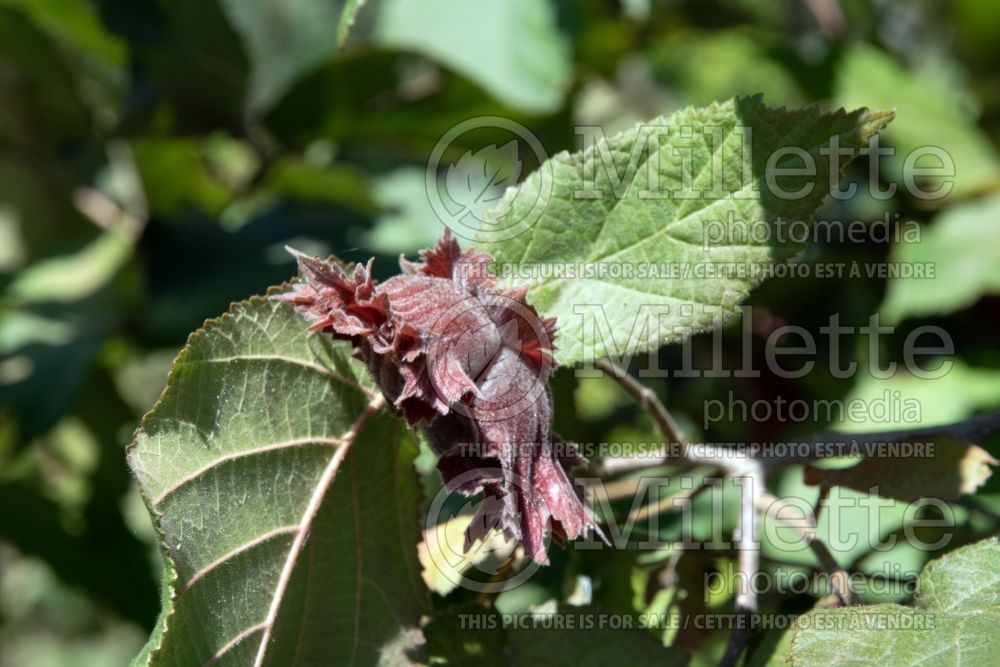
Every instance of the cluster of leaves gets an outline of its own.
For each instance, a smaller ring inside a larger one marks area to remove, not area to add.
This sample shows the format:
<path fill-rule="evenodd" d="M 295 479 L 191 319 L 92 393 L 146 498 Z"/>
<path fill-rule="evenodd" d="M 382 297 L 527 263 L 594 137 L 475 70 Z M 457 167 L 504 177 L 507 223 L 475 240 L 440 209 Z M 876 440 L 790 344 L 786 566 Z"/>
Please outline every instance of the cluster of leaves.
<path fill-rule="evenodd" d="M 374 255 L 381 278 L 394 273 L 395 254 L 430 245 L 442 228 L 426 204 L 423 166 L 432 146 L 455 122 L 476 115 L 502 115 L 526 124 L 550 152 L 578 147 L 572 124 L 603 125 L 608 133 L 686 107 L 762 91 L 770 105 L 896 108 L 885 138 L 901 150 L 927 144 L 947 147 L 958 167 L 951 194 L 929 205 L 900 192 L 884 203 L 867 197 L 867 175 L 855 164 L 844 177 L 862 187 L 858 197 L 825 205 L 825 218 L 880 218 L 886 209 L 922 224 L 921 244 L 812 244 L 802 261 L 936 262 L 937 279 L 774 280 L 754 291 L 750 301 L 765 322 L 795 322 L 815 334 L 833 312 L 852 327 L 879 311 L 901 326 L 882 341 L 886 358 L 898 358 L 905 335 L 926 322 L 943 325 L 960 343 L 955 369 L 932 383 L 904 375 L 843 381 L 813 373 L 807 380 L 672 378 L 655 384 L 694 439 L 729 441 L 791 438 L 827 424 L 721 423 L 699 433 L 696 423 L 707 399 L 871 398 L 887 390 L 920 400 L 926 422 L 958 421 L 1000 401 L 995 336 L 983 325 L 997 309 L 996 228 L 1000 104 L 989 79 L 1000 60 L 991 31 L 998 10 L 986 0 L 913 8 L 906 2 L 843 3 L 846 20 L 838 32 L 793 2 L 566 3 L 515 0 L 474 9 L 463 0 L 269 3 L 240 1 L 0 0 L 0 454 L 0 505 L 18 510 L 0 513 L 0 664 L 120 665 L 147 643 L 140 664 L 201 664 L 219 652 L 231 665 L 348 654 L 361 664 L 415 655 L 444 665 L 501 652 L 517 664 L 576 663 L 715 662 L 728 633 L 687 628 L 579 633 L 513 629 L 467 633 L 460 614 L 484 612 L 479 597 L 440 584 L 417 561 L 421 504 L 439 485 L 407 429 L 372 405 L 371 381 L 340 345 L 302 332 L 301 320 L 287 306 L 257 298 L 245 301 L 195 335 L 173 367 L 169 388 L 140 435 L 131 460 L 149 505 L 162 514 L 155 533 L 124 462 L 123 447 L 138 417 L 152 407 L 186 335 L 228 307 L 287 279 L 295 270 L 282 245 L 356 261 Z M 553 563 L 520 588 L 492 598 L 491 609 L 512 613 L 564 609 L 589 589 L 587 610 L 628 614 L 668 611 L 682 617 L 731 607 L 731 595 L 707 596 L 703 574 L 725 567 L 731 552 L 552 551 Z M 697 210 L 652 213 L 642 200 L 625 200 L 612 220 L 551 218 L 511 243 L 488 249 L 507 262 L 547 262 L 673 255 L 684 240 L 659 232 L 665 221 L 696 223 Z M 564 369 L 553 380 L 557 432 L 581 442 L 658 440 L 654 427 L 608 379 L 580 379 Z M 946 555 L 923 574 L 936 594 L 918 596 L 914 613 L 939 612 L 941 633 L 908 648 L 932 655 L 951 627 L 980 636 L 968 610 L 995 612 L 995 585 L 968 595 L 983 563 L 996 563 L 995 547 Z M 867 637 L 770 631 L 750 646 L 756 663 L 789 655 L 803 665 L 830 661 L 828 656 L 891 662 L 896 643 Z M 642 284 L 642 299 L 703 304 L 727 314 L 753 284 L 704 284 L 686 293 Z M 901 543 L 894 550 L 839 553 L 840 565 L 863 572 L 918 571 L 929 555 Z M 687 115 L 732 125 L 754 112 L 767 127 L 786 124 L 750 99 Z M 651 351 L 664 369 L 681 364 L 681 347 L 612 330 L 621 351 Z M 570 285 L 535 284 L 531 301 L 548 315 L 565 315 L 575 300 Z M 995 529 L 983 513 L 957 507 L 951 547 Z M 612 281 L 586 286 L 600 301 L 628 313 L 636 285 Z M 579 361 L 588 341 L 570 326 L 559 333 L 560 362 Z M 761 601 L 768 611 L 806 612 L 819 595 L 808 593 Z M 487 132 L 464 137 L 451 149 L 456 163 L 498 140 Z M 881 515 L 879 540 L 909 529 L 900 505 Z M 712 366 L 712 333 L 688 341 L 696 368 Z M 816 497 L 797 470 L 775 481 L 782 493 Z M 504 172 L 521 179 L 538 166 L 493 151 Z M 765 545 L 765 555 L 810 570 L 813 557 Z M 821 139 L 858 119 L 813 116 Z M 743 261 L 773 260 L 796 249 L 744 248 Z M 699 504 L 693 531 L 703 538 L 720 529 Z M 1000 506 L 995 478 L 976 499 L 994 514 Z M 868 527 L 867 510 L 844 507 L 841 520 Z M 665 514 L 659 538 L 680 537 L 682 525 Z M 299 642 L 303 614 L 323 630 Z M 864 361 L 867 341 L 857 335 L 850 358 Z M 741 341 L 737 326 L 720 333 L 726 343 Z M 896 181 L 899 165 L 887 162 L 883 179 Z M 163 568 L 165 613 L 156 625 Z M 727 503 L 722 526 L 731 531 L 734 514 Z"/>

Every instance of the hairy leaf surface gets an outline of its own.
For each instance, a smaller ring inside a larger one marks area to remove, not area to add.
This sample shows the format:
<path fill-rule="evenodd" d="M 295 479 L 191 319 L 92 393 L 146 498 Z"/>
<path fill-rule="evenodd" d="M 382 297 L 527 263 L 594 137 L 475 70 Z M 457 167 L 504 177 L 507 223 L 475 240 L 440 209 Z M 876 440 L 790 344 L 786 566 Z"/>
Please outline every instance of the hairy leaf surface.
<path fill-rule="evenodd" d="M 173 665 L 396 664 L 420 643 L 419 618 L 429 604 L 417 561 L 419 488 L 412 462 L 416 449 L 401 421 L 384 410 L 382 397 L 365 385 L 363 370 L 348 358 L 349 349 L 325 336 L 304 333 L 303 320 L 286 304 L 256 298 L 235 305 L 227 314 L 193 335 L 173 366 L 166 392 L 142 425 L 129 452 L 129 462 L 158 524 L 170 579 L 159 627 L 136 664 Z"/>
<path fill-rule="evenodd" d="M 1000 645 L 996 632 L 1000 617 L 1000 570 L 995 566 L 1000 555 L 1000 543 L 995 537 L 957 550 L 929 563 L 920 575 L 915 607 L 890 604 L 813 611 L 798 620 L 789 658 L 792 665 L 912 665 L 921 664 L 976 665 L 995 664 Z"/>
<path fill-rule="evenodd" d="M 681 111 L 637 126 L 621 134 L 593 142 L 581 152 L 557 154 L 503 200 L 480 236 L 481 247 L 496 256 L 498 270 L 514 283 L 530 282 L 529 300 L 543 313 L 559 317 L 558 359 L 562 363 L 644 352 L 710 327 L 736 314 L 738 303 L 768 275 L 769 268 L 803 249 L 790 224 L 808 222 L 851 155 L 827 153 L 831 146 L 858 151 L 893 118 L 892 111 L 822 112 L 816 107 L 793 110 L 767 108 L 759 96 Z"/>

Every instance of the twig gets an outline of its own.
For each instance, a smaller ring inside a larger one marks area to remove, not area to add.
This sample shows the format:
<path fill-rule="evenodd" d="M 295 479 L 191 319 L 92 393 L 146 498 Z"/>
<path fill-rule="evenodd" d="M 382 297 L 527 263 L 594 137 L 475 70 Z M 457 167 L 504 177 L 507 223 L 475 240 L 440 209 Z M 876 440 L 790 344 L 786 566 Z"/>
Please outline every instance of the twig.
<path fill-rule="evenodd" d="M 701 493 L 715 485 L 719 478 L 705 477 L 694 487 L 663 498 L 654 503 L 648 504 L 629 514 L 627 518 L 627 524 L 638 523 L 653 515 L 659 514 L 666 511 L 679 508 L 691 502 Z"/>
<path fill-rule="evenodd" d="M 818 537 L 815 518 L 804 517 L 805 526 L 798 522 L 781 516 L 781 511 L 785 509 L 795 509 L 792 505 L 768 492 L 764 491 L 757 500 L 757 509 L 762 513 L 775 518 L 794 530 L 800 537 L 806 541 L 822 567 L 830 576 L 831 585 L 841 604 L 847 606 L 854 603 L 854 596 L 847 573 L 838 563 L 823 541 Z"/>
<path fill-rule="evenodd" d="M 681 458 L 695 464 L 712 466 L 733 475 L 744 473 L 748 462 L 753 462 L 746 452 L 735 451 L 709 444 L 701 444 L 693 446 L 687 441 L 678 425 L 654 392 L 629 374 L 625 369 L 605 359 L 596 362 L 596 366 L 608 374 L 651 416 L 669 445 L 675 445 Z"/>
<path fill-rule="evenodd" d="M 737 580 L 737 590 L 735 609 L 740 618 L 729 638 L 726 649 L 719 663 L 720 667 L 730 667 L 736 664 L 745 647 L 750 634 L 752 616 L 758 612 L 758 604 L 755 580 L 760 570 L 759 515 L 757 508 L 764 493 L 764 479 L 762 467 L 755 461 L 749 461 L 743 476 L 733 478 L 741 487 L 741 521 L 733 536 L 737 546 L 739 576 Z"/>
<path fill-rule="evenodd" d="M 136 215 L 119 206 L 116 202 L 99 190 L 84 186 L 76 189 L 72 194 L 72 200 L 75 208 L 85 217 L 97 226 L 106 231 L 113 232 L 118 232 L 131 241 L 137 240 L 145 226 L 147 219 L 145 215 Z"/>
<path fill-rule="evenodd" d="M 821 434 L 808 443 L 805 452 L 790 456 L 766 456 L 763 448 L 741 449 L 688 443 L 677 424 L 654 392 L 629 374 L 625 369 L 607 360 L 600 360 L 596 365 L 610 375 L 652 418 L 668 444 L 667 456 L 656 463 L 673 462 L 672 444 L 676 446 L 680 459 L 690 464 L 712 466 L 741 484 L 741 522 L 734 536 L 737 548 L 740 577 L 735 609 L 742 618 L 731 634 L 720 665 L 729 667 L 736 665 L 745 648 L 750 635 L 752 615 L 757 612 L 758 602 L 752 582 L 759 572 L 761 554 L 758 540 L 760 513 L 776 506 L 776 514 L 789 505 L 765 490 L 766 475 L 790 465 L 838 455 L 843 451 L 832 444 L 847 443 L 864 447 L 869 444 L 921 439 L 944 435 L 972 440 L 1000 431 L 1000 409 L 959 423 L 891 432 L 860 434 Z M 842 604 L 851 604 L 853 597 L 848 576 L 816 533 L 816 522 L 813 518 L 806 527 L 789 522 L 809 543 L 821 566 L 830 573 L 831 586 Z M 662 509 L 659 503 L 639 512 L 644 517 Z M 665 499 L 672 506 L 685 499 L 682 495 Z"/>
<path fill-rule="evenodd" d="M 628 374 L 627 370 L 606 359 L 602 359 L 596 363 L 597 367 L 608 374 L 618 382 L 621 387 L 635 399 L 639 406 L 648 412 L 657 424 L 658 428 L 667 440 L 668 445 L 675 444 L 679 447 L 684 458 L 688 458 L 687 452 L 689 446 L 680 428 L 653 391 Z"/>
<path fill-rule="evenodd" d="M 759 516 L 757 508 L 765 491 L 762 471 L 758 468 L 750 471 L 745 477 L 739 478 L 741 489 L 741 523 L 733 535 L 739 552 L 739 564 L 741 575 L 747 575 L 744 580 L 739 582 L 739 590 L 736 599 L 737 610 L 757 612 L 757 601 L 751 582 L 759 570 L 760 557 L 759 540 Z"/>
<path fill-rule="evenodd" d="M 611 500 L 617 500 L 622 498 L 635 497 L 637 493 L 644 492 L 650 483 L 651 478 L 647 477 L 622 479 L 601 483 L 600 480 L 594 480 L 587 478 L 580 479 L 581 483 L 587 484 L 593 482 L 597 482 L 600 489 L 606 499 Z"/>
<path fill-rule="evenodd" d="M 662 453 L 658 452 L 654 455 L 609 457 L 601 460 L 592 465 L 587 469 L 600 476 L 610 475 L 638 470 L 646 470 L 659 466 L 668 465 L 680 467 L 682 472 L 688 470 L 691 465 L 686 461 L 675 461 L 670 455 L 668 444 L 667 447 Z"/>
<path fill-rule="evenodd" d="M 749 636 L 752 616 L 758 610 L 757 597 L 753 583 L 759 572 L 760 564 L 759 525 L 758 502 L 764 491 L 764 469 L 759 461 L 751 457 L 747 451 L 735 451 L 706 444 L 693 447 L 686 440 L 677 424 L 654 392 L 630 375 L 626 370 L 607 360 L 601 360 L 596 365 L 607 373 L 650 414 L 668 443 L 677 445 L 681 457 L 692 463 L 712 466 L 723 471 L 741 485 L 741 522 L 734 535 L 738 553 L 739 585 L 735 606 L 741 619 L 731 634 L 720 666 L 734 666 L 745 648 Z"/>
<path fill-rule="evenodd" d="M 125 186 L 119 196 L 115 198 L 96 188 L 82 185 L 74 188 L 71 197 L 74 207 L 86 218 L 103 230 L 120 234 L 132 244 L 139 240 L 150 217 L 148 198 L 141 181 L 132 151 L 126 142 L 119 140 L 113 140 L 107 146 L 107 156 L 115 171 L 120 172 L 116 180 L 122 181 Z"/>
<path fill-rule="evenodd" d="M 818 495 L 813 508 L 813 517 L 814 523 L 818 523 L 820 515 L 827 501 L 832 487 L 823 485 L 820 487 Z"/>

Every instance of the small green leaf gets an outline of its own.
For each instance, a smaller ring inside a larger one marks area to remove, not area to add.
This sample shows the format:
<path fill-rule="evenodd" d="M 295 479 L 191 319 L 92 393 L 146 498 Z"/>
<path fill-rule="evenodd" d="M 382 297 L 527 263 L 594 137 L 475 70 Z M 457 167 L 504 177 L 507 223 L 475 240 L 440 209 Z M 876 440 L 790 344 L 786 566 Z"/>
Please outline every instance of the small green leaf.
<path fill-rule="evenodd" d="M 373 212 L 376 206 L 371 197 L 364 173 L 351 165 L 339 161 L 323 166 L 315 165 L 296 157 L 290 156 L 280 158 L 269 169 L 263 185 L 265 190 L 297 201 L 329 204 L 367 213 Z"/>
<path fill-rule="evenodd" d="M 207 169 L 205 156 L 201 143 L 191 139 L 157 138 L 137 138 L 129 143 L 152 213 L 173 218 L 188 209 L 199 210 L 208 215 L 218 215 L 233 196 L 229 188 Z"/>
<path fill-rule="evenodd" d="M 252 64 L 246 108 L 250 114 L 258 114 L 267 111 L 298 78 L 330 56 L 344 43 L 364 0 L 287 0 L 279 3 L 266 0 L 221 0 L 221 4 L 235 30 L 240 36 Z"/>
<path fill-rule="evenodd" d="M 305 333 L 302 320 L 289 305 L 257 297 L 239 304 L 195 334 L 174 363 L 165 393 L 139 429 L 127 456 L 147 503 L 156 517 L 169 578 L 163 615 L 137 665 L 219 665 L 323 663 L 335 655 L 356 664 L 396 664 L 416 648 L 420 639 L 419 620 L 429 603 L 417 560 L 419 487 L 413 465 L 416 449 L 403 423 L 383 409 L 381 396 L 362 383 L 363 372 L 343 345 L 325 336 Z"/>
<path fill-rule="evenodd" d="M 893 249 L 890 261 L 893 266 L 924 270 L 932 268 L 932 277 L 894 277 L 889 281 L 885 301 L 881 309 L 886 321 L 897 322 L 909 317 L 944 315 L 972 305 L 982 296 L 1000 294 L 1000 212 L 1000 195 L 960 204 L 943 211 L 930 227 L 922 227 L 919 242 L 899 242 Z"/>
<path fill-rule="evenodd" d="M 982 665 L 995 664 L 1000 645 L 996 629 L 1000 623 L 1000 571 L 996 566 L 1000 553 L 1000 541 L 992 538 L 952 552 L 928 564 L 919 578 L 915 607 L 889 604 L 827 610 L 814 610 L 798 619 L 789 657 L 789 662 L 797 667 L 816 665 L 915 665 L 919 664 Z"/>
<path fill-rule="evenodd" d="M 837 101 L 846 106 L 861 104 L 883 105 L 896 109 L 898 119 L 886 133 L 896 151 L 892 159 L 883 158 L 882 163 L 889 171 L 885 179 L 903 188 L 905 183 L 902 179 L 904 161 L 917 150 L 929 147 L 936 151 L 946 151 L 954 163 L 954 173 L 945 179 L 928 177 L 924 183 L 917 182 L 923 191 L 933 192 L 942 186 L 949 187 L 945 181 L 954 182 L 949 197 L 961 197 L 995 188 L 1000 182 L 1000 161 L 991 141 L 977 126 L 975 120 L 957 104 L 955 93 L 935 85 L 930 77 L 905 70 L 888 55 L 869 46 L 857 45 L 846 54 L 838 70 Z M 915 166 L 936 168 L 942 165 L 936 157 L 922 158 Z"/>
<path fill-rule="evenodd" d="M 53 36 L 59 38 L 83 55 L 99 58 L 109 65 L 122 66 L 125 60 L 125 49 L 121 41 L 102 24 L 97 8 L 89 3 L 79 0 L 52 0 L 48 2 L 40 3 L 29 0 L 0 0 L 0 6 L 21 10 L 38 26 Z"/>
<path fill-rule="evenodd" d="M 844 406 L 868 406 L 863 410 L 844 410 L 842 415 L 834 415 L 837 431 L 848 433 L 866 433 L 891 429 L 904 430 L 919 424 L 925 426 L 958 422 L 972 416 L 976 411 L 994 408 L 1000 401 L 1000 369 L 970 366 L 959 357 L 926 362 L 921 368 L 933 373 L 934 377 L 927 377 L 927 373 L 913 374 L 900 367 L 889 377 L 876 377 L 870 373 L 864 372 L 844 400 Z"/>
<path fill-rule="evenodd" d="M 860 149 L 894 117 L 891 111 L 822 112 L 816 107 L 794 110 L 766 108 L 759 96 L 733 100 L 703 108 L 689 108 L 594 143 L 578 154 L 557 154 L 509 194 L 481 228 L 480 244 L 495 255 L 498 271 L 513 273 L 511 283 L 530 283 L 529 300 L 543 313 L 559 317 L 558 361 L 567 364 L 609 355 L 628 355 L 652 349 L 713 326 L 737 313 L 737 305 L 767 274 L 768 268 L 802 250 L 788 232 L 791 221 L 807 221 L 828 193 L 831 179 L 849 159 L 838 155 L 831 175 L 831 156 L 820 152 L 836 137 L 842 149 Z M 790 173 L 803 165 L 806 153 L 816 167 L 807 175 Z M 573 275 L 551 273 L 553 268 L 575 271 Z M 783 148 L 802 153 L 778 153 Z"/>
<path fill-rule="evenodd" d="M 376 42 L 389 48 L 411 49 L 429 57 L 471 79 L 502 102 L 530 112 L 552 112 L 560 106 L 571 77 L 570 51 L 568 43 L 558 30 L 553 5 L 545 0 L 506 0 L 502 2 L 471 3 L 464 0 L 386 0 L 381 3 L 374 36 Z"/>

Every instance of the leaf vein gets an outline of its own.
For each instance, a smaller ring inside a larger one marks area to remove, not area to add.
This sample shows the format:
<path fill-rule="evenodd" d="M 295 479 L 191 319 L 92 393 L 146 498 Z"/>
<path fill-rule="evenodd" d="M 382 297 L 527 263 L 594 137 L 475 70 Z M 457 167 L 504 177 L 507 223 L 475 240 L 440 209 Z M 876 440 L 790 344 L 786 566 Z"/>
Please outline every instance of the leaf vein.
<path fill-rule="evenodd" d="M 276 528 L 261 535 L 231 550 L 197 571 L 185 583 L 180 592 L 185 592 L 205 576 L 234 558 L 277 537 L 297 532 L 297 526 L 291 525 Z"/>
<path fill-rule="evenodd" d="M 266 619 L 264 632 L 253 667 L 262 667 L 266 655 L 269 642 L 284 596 L 289 584 L 298 556 L 302 549 L 314 518 L 334 478 L 350 449 L 350 445 L 364 426 L 386 403 L 380 394 L 370 402 L 342 439 L 344 444 L 337 449 L 327 465 L 308 502 L 298 526 L 298 531 L 280 575 Z M 360 614 L 360 606 L 356 613 Z"/>
<path fill-rule="evenodd" d="M 271 444 L 222 456 L 183 477 L 167 487 L 153 500 L 152 505 L 157 508 L 170 496 L 191 482 L 217 467 L 234 460 L 265 454 L 270 452 L 310 445 L 321 445 L 341 448 L 345 443 L 344 439 L 310 436 Z"/>

